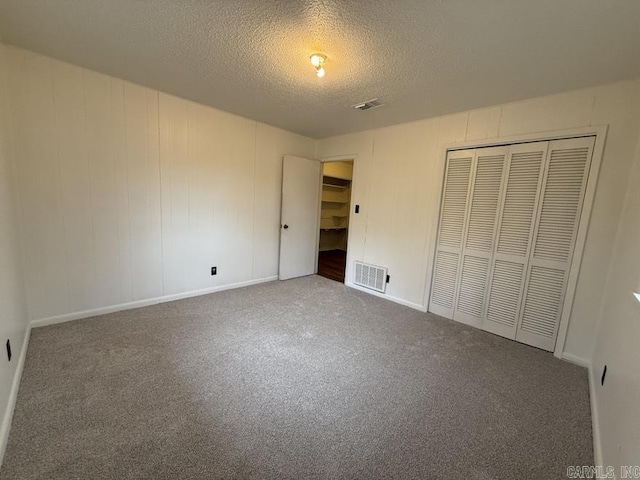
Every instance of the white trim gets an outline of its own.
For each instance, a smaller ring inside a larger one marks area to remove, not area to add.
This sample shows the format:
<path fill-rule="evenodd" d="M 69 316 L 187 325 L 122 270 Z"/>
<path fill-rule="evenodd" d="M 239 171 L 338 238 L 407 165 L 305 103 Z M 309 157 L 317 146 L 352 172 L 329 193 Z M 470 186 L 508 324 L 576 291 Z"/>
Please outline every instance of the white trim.
<path fill-rule="evenodd" d="M 594 462 L 596 466 L 603 466 L 602 444 L 601 442 L 599 422 L 598 408 L 595 390 L 597 386 L 597 380 L 594 376 L 593 365 L 589 365 L 588 369 L 591 412 L 592 424 L 593 447 L 594 451 Z"/>
<path fill-rule="evenodd" d="M 569 353 L 563 353 L 562 356 L 562 360 L 568 361 L 569 362 L 586 368 L 590 368 L 591 366 L 589 360 L 574 355 Z"/>
<path fill-rule="evenodd" d="M 435 215 L 432 215 L 431 228 L 432 235 L 425 247 L 427 254 L 427 259 L 425 283 L 425 288 L 423 294 L 423 302 L 425 306 L 425 311 L 428 311 L 431 293 L 432 282 L 435 268 L 435 262 L 437 241 L 439 230 L 440 213 L 442 208 L 444 194 L 446 161 L 448 153 L 448 148 L 441 144 L 440 150 L 444 152 L 444 157 L 440 157 L 442 161 L 437 162 L 434 173 L 435 177 L 440 179 L 436 204 Z"/>
<path fill-rule="evenodd" d="M 347 279 L 351 278 L 351 265 L 352 261 L 350 255 L 350 247 L 352 243 L 353 230 L 352 226 L 355 204 L 354 189 L 356 174 L 356 169 L 359 164 L 357 160 L 358 155 L 354 154 L 348 155 L 337 155 L 319 158 L 320 164 L 335 162 L 352 162 L 352 176 L 350 186 L 349 217 L 348 218 L 349 222 L 347 228 L 347 247 L 346 254 L 345 277 L 345 284 L 347 284 Z M 319 214 L 318 215 L 318 233 L 317 242 L 318 250 L 316 253 L 316 267 L 315 272 L 317 275 L 318 269 L 320 228 L 322 201 L 322 185 L 321 185 L 318 203 Z M 322 167 L 320 180 L 322 184 L 323 172 Z"/>
<path fill-rule="evenodd" d="M 384 299 L 403 305 L 422 312 L 426 312 L 425 306 L 396 297 L 386 294 L 381 293 L 355 284 L 349 281 L 345 281 L 346 286 Z"/>
<path fill-rule="evenodd" d="M 441 144 L 439 148 L 441 161 L 436 166 L 436 173 L 442 180 L 439 191 L 438 211 L 433 220 L 434 232 L 429 247 L 429 260 L 427 270 L 428 275 L 425 282 L 424 301 L 427 311 L 432 286 L 433 266 L 435 259 L 439 214 L 442 201 L 444 181 L 444 167 L 448 151 L 542 141 L 592 136 L 596 136 L 588 179 L 583 201 L 583 206 L 571 264 L 569 270 L 569 275 L 561 317 L 555 344 L 554 355 L 558 358 L 566 358 L 563 353 L 579 273 L 579 269 L 584 249 L 589 222 L 594 200 L 597 180 L 603 156 L 608 124 L 584 127 L 541 132 L 505 137 L 497 137 L 478 140 Z"/>
<path fill-rule="evenodd" d="M 602 161 L 607 130 L 608 126 L 592 127 L 591 131 L 595 130 L 595 140 L 589 172 L 584 194 L 582 208 L 575 240 L 575 244 L 569 269 L 564 301 L 554 351 L 556 357 L 561 358 L 564 350 L 579 274 L 593 205 L 595 197 L 596 187 Z"/>
<path fill-rule="evenodd" d="M 356 154 L 347 154 L 343 155 L 337 155 L 325 157 L 320 158 L 319 161 L 322 163 L 328 162 L 349 161 L 354 161 L 354 163 L 358 155 Z"/>
<path fill-rule="evenodd" d="M 7 405 L 2 419 L 2 423 L 0 427 L 0 465 L 2 464 L 8 440 L 14 411 L 21 379 L 24 367 L 31 330 L 31 323 L 28 323 L 23 339 L 22 348 L 11 386 Z"/>
<path fill-rule="evenodd" d="M 314 269 L 313 273 L 318 274 L 319 256 L 320 228 L 322 220 L 322 207 L 323 185 L 323 180 L 324 166 L 320 160 L 319 179 L 318 177 L 319 186 L 318 190 L 317 207 L 317 222 L 315 232 L 316 237 L 315 242 L 315 258 Z M 284 194 L 283 199 L 284 201 Z M 281 234 L 282 236 L 282 229 Z M 282 205 L 281 208 L 282 211 Z"/>
<path fill-rule="evenodd" d="M 345 273 L 345 279 L 349 279 L 353 278 L 352 267 L 355 258 L 353 258 L 354 229 L 353 227 L 354 223 L 358 221 L 360 217 L 356 218 L 355 207 L 357 200 L 356 196 L 355 196 L 357 181 L 359 170 L 362 166 L 361 162 L 357 160 L 357 155 L 351 156 L 353 164 L 352 177 L 350 188 L 350 196 L 348 220 L 347 243 Z"/>
<path fill-rule="evenodd" d="M 232 289 L 273 281 L 278 279 L 277 275 L 259 279 L 246 281 L 198 290 L 137 301 L 120 304 L 88 310 L 48 317 L 31 321 L 30 325 L 34 328 L 66 322 L 126 310 L 148 306 L 177 300 L 199 296 Z"/>
<path fill-rule="evenodd" d="M 609 125 L 597 125 L 593 126 L 547 131 L 504 137 L 497 137 L 468 141 L 441 144 L 440 150 L 445 152 L 455 150 L 479 148 L 494 146 L 508 145 L 522 143 L 528 143 L 542 141 L 560 140 L 579 137 L 598 136 L 606 134 Z M 594 146 L 594 154 L 596 149 Z"/>
<path fill-rule="evenodd" d="M 594 459 L 595 466 L 603 466 L 602 447 L 600 434 L 598 410 L 596 396 L 596 391 L 598 379 L 594 377 L 594 371 L 591 362 L 583 358 L 567 353 L 562 353 L 562 359 L 571 363 L 584 367 L 588 369 L 588 378 L 591 416 Z"/>

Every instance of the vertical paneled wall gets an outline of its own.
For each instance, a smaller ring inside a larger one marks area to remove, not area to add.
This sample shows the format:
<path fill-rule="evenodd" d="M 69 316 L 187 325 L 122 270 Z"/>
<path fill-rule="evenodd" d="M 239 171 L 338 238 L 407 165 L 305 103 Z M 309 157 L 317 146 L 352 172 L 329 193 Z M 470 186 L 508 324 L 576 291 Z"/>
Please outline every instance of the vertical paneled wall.
<path fill-rule="evenodd" d="M 12 386 L 21 355 L 24 340 L 27 329 L 27 320 L 21 264 L 14 190 L 12 183 L 12 156 L 13 146 L 8 108 L 7 67 L 4 48 L 0 43 L 0 339 L 2 347 L 0 358 L 0 459 L 3 454 L 3 450 L 11 419 L 7 416 Z M 4 347 L 6 340 L 11 340 L 12 360 L 8 362 Z"/>
<path fill-rule="evenodd" d="M 640 400 L 640 349 L 637 342 L 640 337 L 640 304 L 631 292 L 640 292 L 640 190 L 640 144 L 639 140 L 635 157 L 634 167 L 631 173 L 622 218 L 617 233 L 611 270 L 609 272 L 604 304 L 601 314 L 600 325 L 592 364 L 604 465 L 611 465 L 617 469 L 622 465 L 637 465 L 640 457 L 640 433 L 638 411 Z M 602 386 L 598 381 L 601 377 L 605 364 L 607 368 L 606 380 Z"/>
<path fill-rule="evenodd" d="M 22 227 L 26 283 L 30 318 L 38 319 L 170 295 L 264 279 L 277 275 L 282 155 L 289 153 L 312 158 L 316 153 L 314 140 L 12 47 L 7 47 L 10 101 L 15 142 L 15 176 Z M 218 276 L 210 276 L 210 266 L 218 266 Z"/>

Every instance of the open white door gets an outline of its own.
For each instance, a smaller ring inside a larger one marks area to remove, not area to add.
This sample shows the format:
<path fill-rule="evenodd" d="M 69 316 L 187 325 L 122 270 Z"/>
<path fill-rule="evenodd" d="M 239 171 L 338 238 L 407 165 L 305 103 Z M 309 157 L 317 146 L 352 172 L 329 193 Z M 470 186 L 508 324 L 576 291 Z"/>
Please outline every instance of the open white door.
<path fill-rule="evenodd" d="M 283 161 L 283 173 L 281 219 L 279 279 L 283 280 L 313 274 L 316 269 L 316 262 L 318 231 L 318 220 L 321 166 L 320 162 L 298 157 L 285 155 Z"/>

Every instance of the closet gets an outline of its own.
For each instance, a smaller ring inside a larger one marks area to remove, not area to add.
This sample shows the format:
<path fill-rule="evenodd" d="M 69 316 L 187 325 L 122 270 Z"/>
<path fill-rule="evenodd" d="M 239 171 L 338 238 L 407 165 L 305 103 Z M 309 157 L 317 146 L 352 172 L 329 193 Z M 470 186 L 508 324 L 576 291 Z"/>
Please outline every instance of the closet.
<path fill-rule="evenodd" d="M 349 205 L 350 201 L 353 166 L 353 161 L 340 161 L 338 162 L 327 162 L 323 164 L 322 191 L 319 239 L 318 274 L 337 281 L 344 282 L 349 220 Z"/>
<path fill-rule="evenodd" d="M 347 241 L 347 233 L 349 221 L 349 208 L 352 174 L 352 162 L 328 162 L 323 164 L 323 170 L 320 233 L 319 251 L 338 250 L 346 251 Z"/>
<path fill-rule="evenodd" d="M 550 352 L 554 349 L 561 315 L 591 161 L 595 136 L 569 139 L 526 143 L 447 152 L 444 187 L 441 207 L 429 311 Z"/>

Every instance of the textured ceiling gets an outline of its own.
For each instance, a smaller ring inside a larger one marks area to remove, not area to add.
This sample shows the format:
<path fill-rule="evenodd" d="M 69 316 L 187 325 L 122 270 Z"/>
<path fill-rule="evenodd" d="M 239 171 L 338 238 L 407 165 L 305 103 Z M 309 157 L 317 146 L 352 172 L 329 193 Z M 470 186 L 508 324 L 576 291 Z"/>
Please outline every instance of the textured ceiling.
<path fill-rule="evenodd" d="M 640 76 L 640 0 L 433 0 L 427 1 L 241 0 L 0 0 L 0 30 L 3 41 L 312 137 L 319 138 L 618 80 Z M 327 55 L 326 76 L 318 80 L 307 58 L 317 50 Z M 353 110 L 350 105 L 378 96 L 387 105 L 364 112 Z"/>

